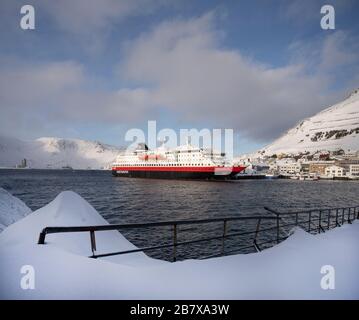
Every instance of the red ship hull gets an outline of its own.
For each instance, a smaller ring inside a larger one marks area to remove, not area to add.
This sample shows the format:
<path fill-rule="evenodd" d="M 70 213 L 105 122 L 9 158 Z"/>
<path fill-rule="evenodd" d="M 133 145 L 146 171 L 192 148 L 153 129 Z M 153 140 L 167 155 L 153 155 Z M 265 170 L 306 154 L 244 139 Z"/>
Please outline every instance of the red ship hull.
<path fill-rule="evenodd" d="M 239 173 L 245 169 L 245 166 L 223 167 L 217 167 L 211 166 L 207 167 L 185 166 L 178 167 L 176 166 L 114 166 L 111 173 L 115 176 L 142 178 L 178 179 L 193 179 L 208 180 L 212 179 L 217 180 L 222 180 L 233 179 Z"/>

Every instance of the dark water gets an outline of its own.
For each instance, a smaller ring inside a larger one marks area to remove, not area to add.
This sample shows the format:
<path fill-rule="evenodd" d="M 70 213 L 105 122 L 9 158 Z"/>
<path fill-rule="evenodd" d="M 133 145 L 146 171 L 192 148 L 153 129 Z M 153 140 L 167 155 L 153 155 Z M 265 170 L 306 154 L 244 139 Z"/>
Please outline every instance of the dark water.
<path fill-rule="evenodd" d="M 138 179 L 112 177 L 110 171 L 33 170 L 0 170 L 0 187 L 4 188 L 25 202 L 31 209 L 35 210 L 43 206 L 55 198 L 61 191 L 68 190 L 75 191 L 88 201 L 109 223 L 117 223 L 150 222 L 168 220 L 195 219 L 241 215 L 268 214 L 262 207 L 267 206 L 284 211 L 311 208 L 319 208 L 359 205 L 359 181 L 323 181 L 269 180 L 247 180 L 224 182 L 189 181 Z M 123 232 L 127 237 L 137 245 L 142 246 L 171 241 L 171 229 L 162 228 L 155 231 L 143 230 L 139 231 Z M 179 240 L 187 239 L 191 236 L 208 236 L 220 232 L 220 226 L 206 226 L 205 228 L 181 227 L 179 234 Z M 252 223 L 238 224 L 233 223 L 231 227 L 235 230 L 246 230 L 254 227 Z M 202 244 L 190 246 L 184 253 L 196 253 L 204 248 Z M 218 244 L 214 243 L 212 247 L 206 247 L 206 251 L 218 248 Z M 166 253 L 160 252 L 153 255 L 163 258 Z"/>

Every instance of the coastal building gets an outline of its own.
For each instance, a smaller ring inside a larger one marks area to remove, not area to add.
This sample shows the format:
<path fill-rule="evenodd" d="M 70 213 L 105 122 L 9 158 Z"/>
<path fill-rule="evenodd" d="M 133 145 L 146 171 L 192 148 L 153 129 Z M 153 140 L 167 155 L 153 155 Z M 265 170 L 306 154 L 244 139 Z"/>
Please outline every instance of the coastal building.
<path fill-rule="evenodd" d="M 325 175 L 325 172 L 326 168 L 327 168 L 334 165 L 336 163 L 333 161 L 317 161 L 313 162 L 310 162 L 309 165 L 309 173 L 320 175 Z"/>
<path fill-rule="evenodd" d="M 301 165 L 301 172 L 305 174 L 309 173 L 310 172 L 309 168 L 310 170 L 310 162 L 306 161 L 304 162 L 302 162 Z"/>
<path fill-rule="evenodd" d="M 325 175 L 328 177 L 343 177 L 345 174 L 345 169 L 342 167 L 338 167 L 340 166 L 332 165 L 334 166 L 330 166 L 326 168 L 325 169 Z"/>
<path fill-rule="evenodd" d="M 350 158 L 340 160 L 336 160 L 334 165 L 342 167 L 348 172 L 350 171 L 350 166 L 353 165 L 359 165 L 359 158 L 355 157 Z"/>
<path fill-rule="evenodd" d="M 349 167 L 349 175 L 352 176 L 359 176 L 359 164 L 351 164 Z"/>
<path fill-rule="evenodd" d="M 279 165 L 279 174 L 286 176 L 295 175 L 300 173 L 301 169 L 301 164 L 299 163 L 293 162 L 295 163 L 286 163 Z"/>

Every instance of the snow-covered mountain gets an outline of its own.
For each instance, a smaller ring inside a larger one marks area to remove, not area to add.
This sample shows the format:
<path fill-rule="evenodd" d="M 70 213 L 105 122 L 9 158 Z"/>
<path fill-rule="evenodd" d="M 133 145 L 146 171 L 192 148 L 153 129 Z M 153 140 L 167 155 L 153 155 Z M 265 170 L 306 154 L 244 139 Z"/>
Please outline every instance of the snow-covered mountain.
<path fill-rule="evenodd" d="M 71 167 L 75 169 L 88 169 L 86 168 L 97 169 L 106 168 L 111 164 L 122 149 L 94 141 L 88 141 L 76 139 L 48 138 L 41 138 L 31 141 L 23 141 L 18 139 L 0 136 L 0 167 L 14 167 L 18 165 L 25 159 L 28 167 L 33 168 L 56 168 Z"/>
<path fill-rule="evenodd" d="M 359 151 L 359 88 L 351 93 L 349 97 L 342 101 L 322 111 L 311 117 L 304 120 L 291 129 L 278 139 L 258 152 L 263 155 L 270 155 L 283 153 L 288 154 L 296 154 L 308 152 L 312 154 L 318 151 L 324 150 L 333 151 L 342 149 L 346 152 Z"/>

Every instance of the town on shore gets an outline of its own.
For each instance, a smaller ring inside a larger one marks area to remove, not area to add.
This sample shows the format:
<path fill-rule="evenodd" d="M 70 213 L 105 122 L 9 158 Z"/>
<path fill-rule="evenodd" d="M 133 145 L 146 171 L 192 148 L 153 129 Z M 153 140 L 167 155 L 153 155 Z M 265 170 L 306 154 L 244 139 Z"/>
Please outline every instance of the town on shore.
<path fill-rule="evenodd" d="M 242 174 L 238 175 L 238 179 L 283 178 L 288 178 L 298 180 L 317 180 L 322 179 L 345 180 L 359 180 L 359 151 L 349 152 L 345 153 L 344 150 L 337 150 L 335 151 L 319 151 L 313 154 L 308 152 L 295 155 L 281 153 L 268 156 L 258 154 L 254 157 L 241 158 L 237 160 L 246 166 L 246 170 Z"/>

